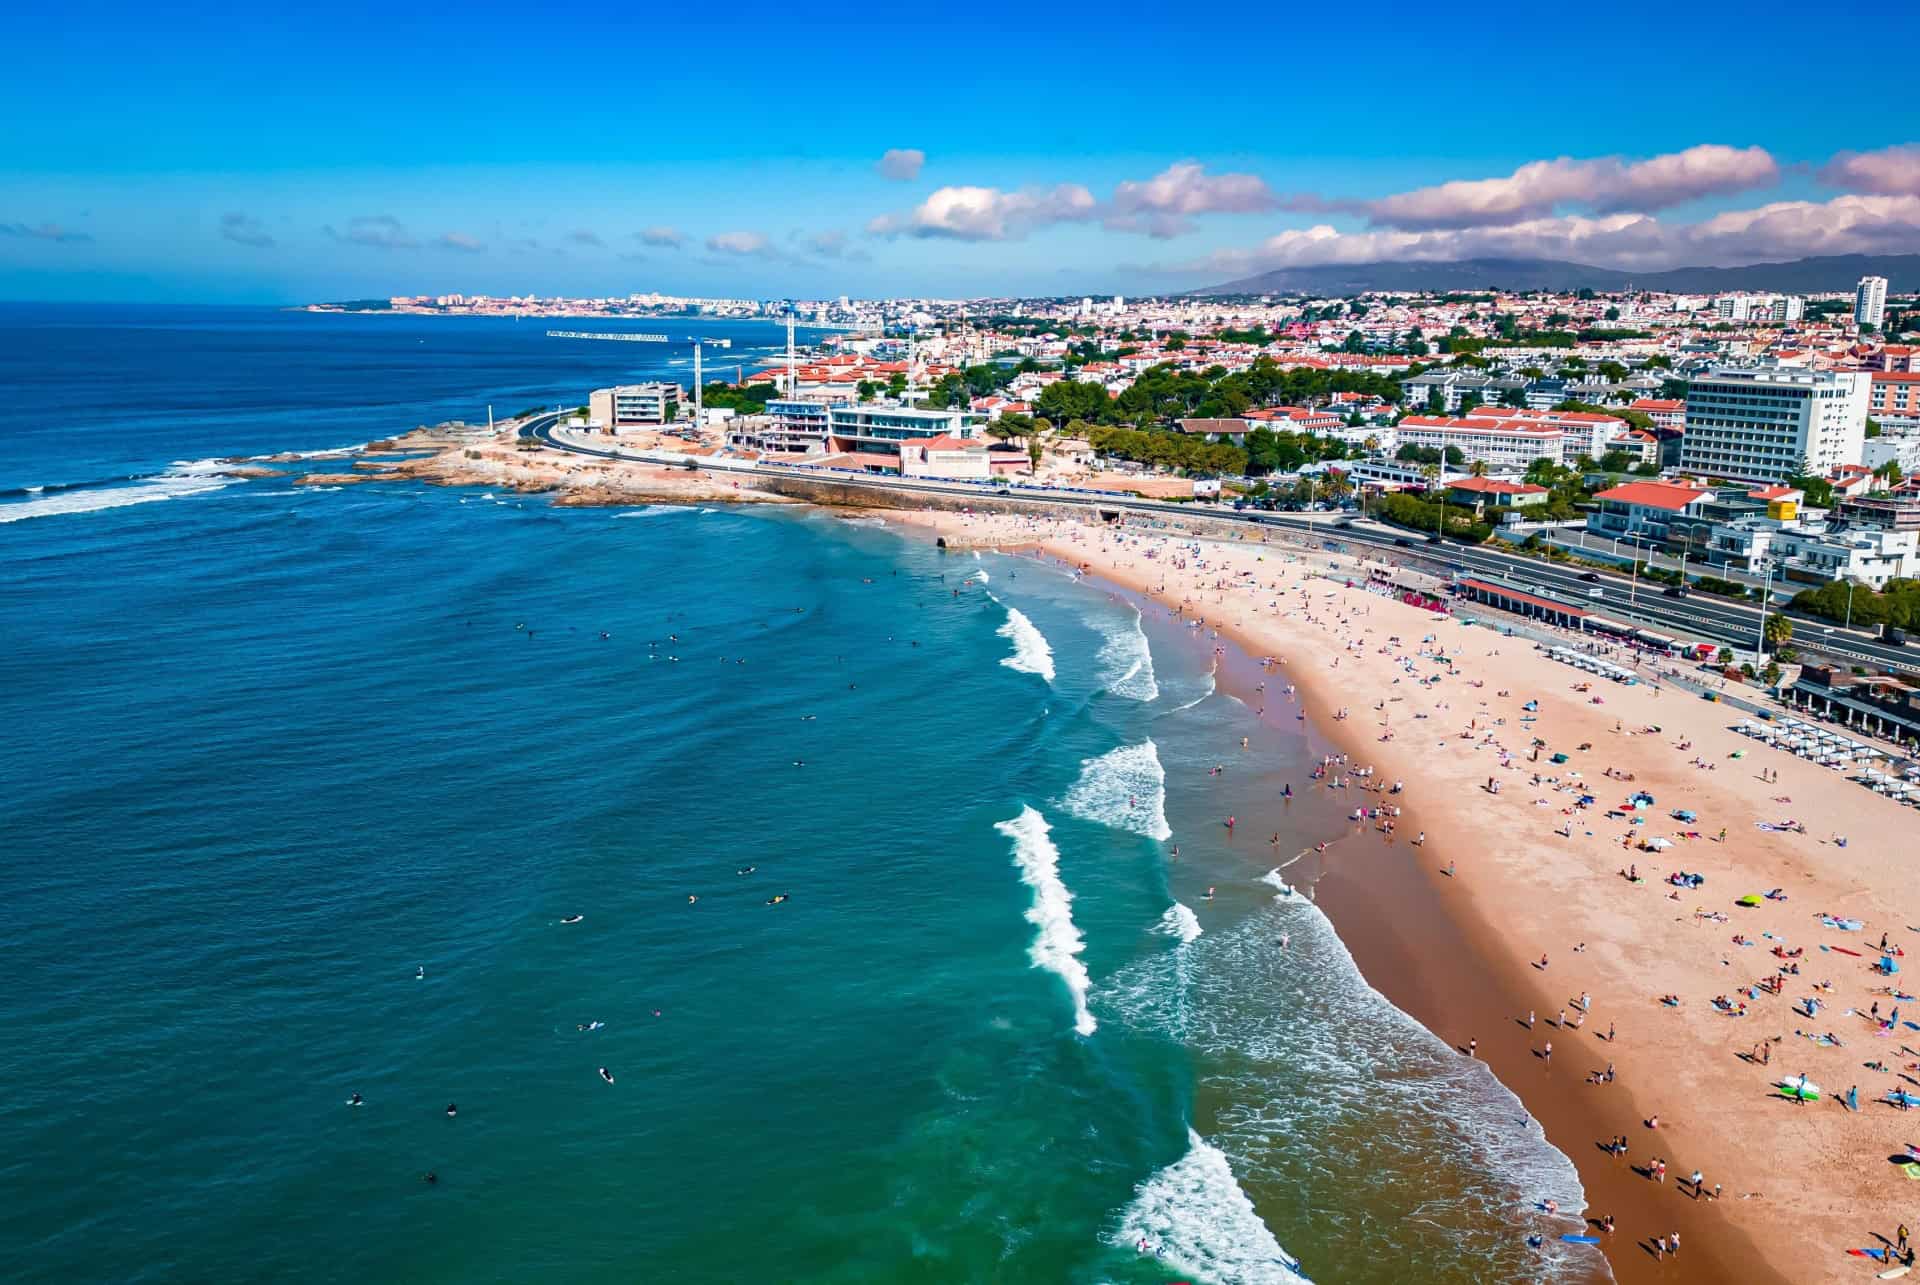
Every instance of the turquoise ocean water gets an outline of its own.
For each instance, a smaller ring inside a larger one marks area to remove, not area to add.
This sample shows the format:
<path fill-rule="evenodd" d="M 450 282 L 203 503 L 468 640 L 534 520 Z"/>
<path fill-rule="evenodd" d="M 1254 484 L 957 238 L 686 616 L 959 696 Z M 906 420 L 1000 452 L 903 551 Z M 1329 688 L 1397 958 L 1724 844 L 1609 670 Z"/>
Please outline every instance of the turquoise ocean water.
<path fill-rule="evenodd" d="M 1582 1279 L 1596 1265 L 1525 1250 L 1534 1199 L 1580 1205 L 1578 1179 L 1504 1090 L 1374 994 L 1319 911 L 1262 879 L 1281 857 L 1342 830 L 1337 804 L 1277 801 L 1317 752 L 1309 726 L 1254 715 L 1257 692 L 1216 689 L 1214 643 L 1142 606 L 1029 559 L 943 553 L 878 525 L 811 511 L 555 510 L 538 498 L 427 488 L 304 489 L 207 477 L 209 457 L 346 446 L 437 419 L 579 399 L 592 385 L 679 368 L 685 347 L 565 344 L 513 323 L 314 317 L 245 310 L 7 309 L 0 310 L 0 614 L 9 635 L 0 655 L 0 936 L 10 985 L 0 992 L 0 1236 L 14 1280 L 1350 1281 Z M 708 325 L 748 361 L 774 328 Z"/>

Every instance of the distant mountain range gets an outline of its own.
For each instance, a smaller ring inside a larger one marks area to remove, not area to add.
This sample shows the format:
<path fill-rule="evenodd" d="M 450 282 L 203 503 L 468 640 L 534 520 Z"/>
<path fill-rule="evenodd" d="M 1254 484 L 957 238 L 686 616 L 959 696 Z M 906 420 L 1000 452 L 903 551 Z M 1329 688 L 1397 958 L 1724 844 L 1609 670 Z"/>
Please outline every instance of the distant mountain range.
<path fill-rule="evenodd" d="M 1429 292 L 1467 292 L 1487 289 L 1569 291 L 1585 288 L 1603 292 L 1635 290 L 1697 294 L 1748 291 L 1803 293 L 1850 291 L 1862 275 L 1886 276 L 1892 291 L 1907 292 L 1920 288 L 1920 254 L 1831 256 L 1731 267 L 1687 267 L 1655 272 L 1631 272 L 1558 260 L 1485 258 L 1454 261 L 1395 261 L 1279 268 L 1251 277 L 1187 292 L 1194 295 L 1301 294 L 1328 298 L 1380 291 Z"/>

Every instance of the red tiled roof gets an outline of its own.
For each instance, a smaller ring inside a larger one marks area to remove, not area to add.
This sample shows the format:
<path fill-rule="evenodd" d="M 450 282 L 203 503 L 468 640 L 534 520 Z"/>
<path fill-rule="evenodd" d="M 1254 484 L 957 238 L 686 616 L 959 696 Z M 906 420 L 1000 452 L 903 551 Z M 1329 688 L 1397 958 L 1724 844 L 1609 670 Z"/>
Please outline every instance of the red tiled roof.
<path fill-rule="evenodd" d="M 1461 587 L 1501 596 L 1506 599 L 1540 607 L 1576 617 L 1583 617 L 1589 614 L 1586 610 L 1550 600 L 1500 585 L 1473 579 L 1464 579 L 1458 582 Z"/>
<path fill-rule="evenodd" d="M 1548 494 L 1549 488 L 1533 484 L 1517 483 L 1495 479 L 1470 477 L 1448 482 L 1449 489 L 1499 495 Z"/>
<path fill-rule="evenodd" d="M 1710 492 L 1669 483 L 1647 481 L 1625 483 L 1596 494 L 1594 498 L 1663 509 L 1676 512 Z"/>

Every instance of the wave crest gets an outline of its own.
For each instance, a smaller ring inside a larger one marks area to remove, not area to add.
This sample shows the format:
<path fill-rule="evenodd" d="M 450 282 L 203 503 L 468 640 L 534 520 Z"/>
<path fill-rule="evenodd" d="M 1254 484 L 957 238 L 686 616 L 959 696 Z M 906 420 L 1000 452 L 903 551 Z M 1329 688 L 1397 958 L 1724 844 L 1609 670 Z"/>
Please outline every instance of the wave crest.
<path fill-rule="evenodd" d="M 1162 841 L 1173 836 L 1165 814 L 1165 773 L 1151 738 L 1138 744 L 1120 747 L 1103 755 L 1083 761 L 1080 777 L 1061 802 L 1068 811 L 1079 817 Z"/>
<path fill-rule="evenodd" d="M 1050 837 L 1050 827 L 1042 814 L 1030 806 L 1024 806 L 1018 817 L 997 823 L 994 828 L 1013 842 L 1013 858 L 1024 882 L 1033 889 L 1033 903 L 1024 917 L 1038 930 L 1028 954 L 1034 966 L 1056 973 L 1065 983 L 1074 1004 L 1076 1033 L 1090 1037 L 1097 1028 L 1087 1002 L 1091 979 L 1079 957 L 1086 944 L 1071 915 L 1072 896 L 1058 874 L 1059 852 Z"/>
<path fill-rule="evenodd" d="M 996 631 L 998 636 L 1008 639 L 1013 645 L 1013 654 L 999 662 L 1004 666 L 1017 671 L 1038 675 L 1051 684 L 1056 673 L 1052 650 L 1046 638 L 1030 619 L 1017 609 L 1007 606 L 1008 620 Z"/>

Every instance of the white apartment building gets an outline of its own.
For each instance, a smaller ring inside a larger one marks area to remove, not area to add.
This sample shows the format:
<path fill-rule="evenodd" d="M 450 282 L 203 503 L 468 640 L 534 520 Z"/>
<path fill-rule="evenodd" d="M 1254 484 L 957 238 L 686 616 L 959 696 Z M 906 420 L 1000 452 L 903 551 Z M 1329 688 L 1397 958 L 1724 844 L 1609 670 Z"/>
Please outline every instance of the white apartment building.
<path fill-rule="evenodd" d="M 1861 464 L 1868 469 L 1876 471 L 1890 462 L 1899 468 L 1902 478 L 1920 474 L 1920 434 L 1903 433 L 1899 434 L 1884 433 L 1878 437 L 1864 441 Z"/>
<path fill-rule="evenodd" d="M 1812 573 L 1827 579 L 1851 579 L 1881 590 L 1891 578 L 1910 578 L 1920 573 L 1920 532 L 1849 527 L 1841 531 L 1822 525 L 1785 525 L 1778 531 L 1768 552 L 1775 566 Z"/>
<path fill-rule="evenodd" d="M 1804 315 L 1804 300 L 1798 296 L 1786 295 L 1729 295 L 1715 300 L 1715 312 L 1722 319 L 1734 322 L 1773 322 L 1782 323 L 1800 320 Z"/>
<path fill-rule="evenodd" d="M 1855 324 L 1871 324 L 1877 328 L 1883 325 L 1888 282 L 1884 277 L 1868 276 L 1860 279 L 1857 285 L 1854 310 Z"/>
<path fill-rule="evenodd" d="M 1462 418 L 1409 415 L 1396 426 L 1397 444 L 1444 450 L 1451 447 L 1460 451 L 1465 465 L 1484 460 L 1490 467 L 1523 470 L 1534 461 L 1543 458 L 1568 466 L 1584 455 L 1596 459 L 1607 453 L 1613 440 L 1628 431 L 1628 424 L 1619 418 L 1586 412 L 1548 412 L 1490 409 Z M 1639 443 L 1632 443 L 1629 449 L 1640 450 Z"/>
<path fill-rule="evenodd" d="M 654 382 L 594 390 L 590 394 L 589 405 L 591 420 L 616 434 L 623 429 L 659 426 L 678 416 L 681 397 L 680 385 L 670 382 Z"/>
<path fill-rule="evenodd" d="M 1869 381 L 1865 373 L 1822 371 L 1771 365 L 1720 368 L 1696 376 L 1689 384 L 1680 462 L 1682 471 L 1741 480 L 1779 481 L 1803 473 L 1823 476 L 1842 464 L 1860 463 L 1865 434 Z"/>

